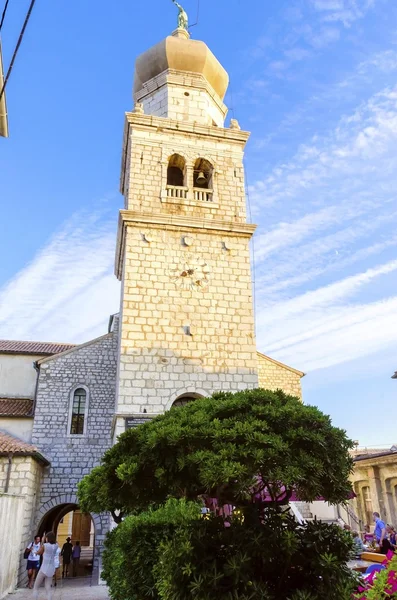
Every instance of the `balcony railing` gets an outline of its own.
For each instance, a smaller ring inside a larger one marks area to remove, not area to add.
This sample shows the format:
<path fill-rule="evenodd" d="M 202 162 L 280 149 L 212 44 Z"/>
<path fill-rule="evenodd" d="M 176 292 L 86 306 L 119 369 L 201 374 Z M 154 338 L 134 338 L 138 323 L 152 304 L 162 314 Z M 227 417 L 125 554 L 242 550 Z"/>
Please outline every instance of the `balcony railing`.
<path fill-rule="evenodd" d="M 213 200 L 213 190 L 198 188 L 193 188 L 193 192 L 194 198 L 195 201 L 206 202 L 212 202 Z"/>
<path fill-rule="evenodd" d="M 167 185 L 166 189 L 167 197 L 172 198 L 174 198 L 187 199 L 188 189 L 187 187 Z"/>

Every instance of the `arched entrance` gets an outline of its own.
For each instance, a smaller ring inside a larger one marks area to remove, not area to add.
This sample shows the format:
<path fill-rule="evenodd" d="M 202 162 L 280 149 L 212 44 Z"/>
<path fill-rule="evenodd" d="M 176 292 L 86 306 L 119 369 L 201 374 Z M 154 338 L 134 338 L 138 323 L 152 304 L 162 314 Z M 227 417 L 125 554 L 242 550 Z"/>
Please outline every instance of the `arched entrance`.
<path fill-rule="evenodd" d="M 53 531 L 56 535 L 59 546 L 62 547 L 65 542 L 67 537 L 70 537 L 73 545 L 79 540 L 81 548 L 81 556 L 77 571 L 76 577 L 89 577 L 93 574 L 96 540 L 96 521 L 100 518 L 96 515 L 85 514 L 81 512 L 74 496 L 62 496 L 61 498 L 55 499 L 44 505 L 40 512 L 42 514 L 37 533 L 42 536 L 49 531 Z M 72 576 L 72 569 L 69 569 L 69 575 Z M 59 500 L 64 502 L 58 503 Z"/>

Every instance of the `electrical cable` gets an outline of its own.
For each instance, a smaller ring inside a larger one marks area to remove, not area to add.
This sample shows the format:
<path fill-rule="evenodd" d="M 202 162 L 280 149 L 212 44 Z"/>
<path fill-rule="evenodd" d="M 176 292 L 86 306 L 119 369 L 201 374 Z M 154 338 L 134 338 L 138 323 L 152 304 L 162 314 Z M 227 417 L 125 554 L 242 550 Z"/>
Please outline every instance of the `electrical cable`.
<path fill-rule="evenodd" d="M 189 25 L 189 29 L 199 24 L 200 10 L 200 0 L 198 0 L 197 9 L 197 14 L 195 23 Z"/>
<path fill-rule="evenodd" d="M 9 0 L 6 0 L 3 10 L 0 22 L 0 32 L 1 30 L 3 25 L 7 10 L 9 2 Z"/>
<path fill-rule="evenodd" d="M 36 0 L 31 0 L 31 2 L 26 16 L 23 25 L 13 54 L 11 60 L 10 64 L 8 68 L 7 73 L 4 80 L 3 86 L 0 92 L 0 101 L 3 95 L 9 78 L 20 46 L 28 23 Z"/>

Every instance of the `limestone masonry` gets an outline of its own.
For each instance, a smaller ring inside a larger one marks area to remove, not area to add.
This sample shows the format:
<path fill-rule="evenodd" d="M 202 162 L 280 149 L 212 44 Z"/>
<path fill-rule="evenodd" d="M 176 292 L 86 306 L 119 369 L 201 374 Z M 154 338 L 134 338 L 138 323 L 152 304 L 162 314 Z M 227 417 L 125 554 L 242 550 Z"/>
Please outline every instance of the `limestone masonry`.
<path fill-rule="evenodd" d="M 119 217 L 115 271 L 121 282 L 120 315 L 111 316 L 108 334 L 79 346 L 16 343 L 3 357 L 0 350 L 0 374 L 13 373 L 0 380 L 5 389 L 3 407 L 11 406 L 14 414 L 0 413 L 0 426 L 17 438 L 20 432 L 34 447 L 19 455 L 0 450 L 0 479 L 7 491 L 0 503 L 4 514 L 24 514 L 18 554 L 7 562 L 7 589 L 16 582 L 19 563 L 21 583 L 24 575 L 23 549 L 35 533 L 56 530 L 63 517 L 78 509 L 77 485 L 100 461 L 102 456 L 122 432 L 172 408 L 220 390 L 235 391 L 259 386 L 284 390 L 301 398 L 300 379 L 304 374 L 257 352 L 256 346 L 249 244 L 256 227 L 247 222 L 243 158 L 248 135 L 233 118 L 225 128 L 226 107 L 224 101 L 229 75 L 203 42 L 190 40 L 186 30 L 178 30 L 137 59 L 134 86 L 134 111 L 126 113 L 122 154 L 121 187 L 125 202 Z M 93 561 L 95 578 L 98 582 L 103 539 L 111 524 L 109 514 L 92 515 L 94 536 Z M 15 410 L 15 398 L 23 399 L 33 409 L 26 414 Z"/>

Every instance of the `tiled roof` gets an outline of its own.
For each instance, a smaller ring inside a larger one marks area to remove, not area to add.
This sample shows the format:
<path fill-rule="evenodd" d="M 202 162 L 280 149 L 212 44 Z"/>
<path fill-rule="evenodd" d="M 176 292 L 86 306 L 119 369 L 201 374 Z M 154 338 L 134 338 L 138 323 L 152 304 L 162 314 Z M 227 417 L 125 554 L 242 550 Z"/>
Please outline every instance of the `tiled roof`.
<path fill-rule="evenodd" d="M 0 340 L 0 353 L 26 354 L 51 355 L 63 352 L 70 349 L 75 348 L 74 344 L 44 342 L 24 341 L 4 340 Z"/>
<path fill-rule="evenodd" d="M 49 463 L 47 459 L 39 452 L 38 448 L 33 445 L 27 443 L 1 431 L 0 432 L 0 455 L 11 455 L 32 456 L 44 464 L 48 465 Z"/>
<path fill-rule="evenodd" d="M 33 400 L 29 399 L 13 398 L 0 398 L 0 417 L 27 417 L 32 416 L 33 406 Z"/>
<path fill-rule="evenodd" d="M 355 456 L 353 456 L 353 461 L 356 462 L 364 460 L 367 460 L 379 458 L 395 455 L 397 455 L 397 451 L 392 449 L 391 450 L 375 453 L 371 452 L 359 454 Z"/>

